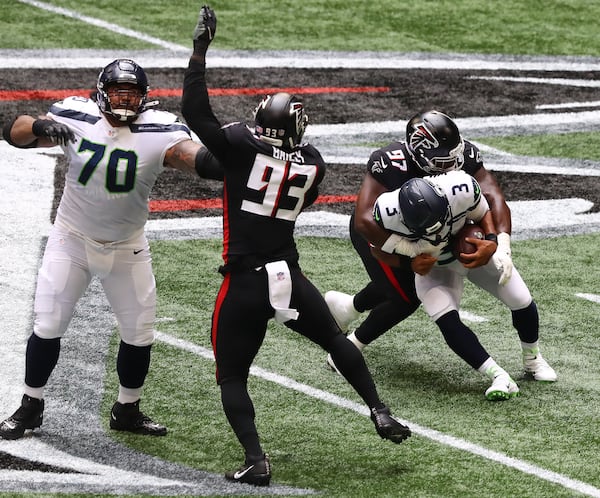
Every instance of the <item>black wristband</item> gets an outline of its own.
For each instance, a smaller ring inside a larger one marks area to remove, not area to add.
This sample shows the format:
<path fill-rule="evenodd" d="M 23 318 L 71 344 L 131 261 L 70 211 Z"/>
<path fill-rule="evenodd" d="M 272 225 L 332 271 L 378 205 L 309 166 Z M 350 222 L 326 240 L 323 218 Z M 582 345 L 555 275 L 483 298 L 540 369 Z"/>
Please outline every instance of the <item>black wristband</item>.
<path fill-rule="evenodd" d="M 32 133 L 37 137 L 41 137 L 45 134 L 44 132 L 47 127 L 53 123 L 53 122 L 48 120 L 42 119 L 36 119 L 32 124 Z"/>
<path fill-rule="evenodd" d="M 492 233 L 489 233 L 485 235 L 485 240 L 491 241 L 496 243 L 496 244 L 498 243 L 498 239 L 496 234 Z"/>

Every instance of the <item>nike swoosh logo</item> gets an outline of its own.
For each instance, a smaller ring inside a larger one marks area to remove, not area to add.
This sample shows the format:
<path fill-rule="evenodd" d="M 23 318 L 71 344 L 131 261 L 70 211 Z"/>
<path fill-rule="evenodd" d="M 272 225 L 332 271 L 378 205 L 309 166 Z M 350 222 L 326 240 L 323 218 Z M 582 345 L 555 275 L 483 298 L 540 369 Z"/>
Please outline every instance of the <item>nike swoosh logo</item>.
<path fill-rule="evenodd" d="M 133 254 L 136 255 L 143 251 L 143 249 L 139 249 L 141 250 L 135 250 L 134 249 Z"/>
<path fill-rule="evenodd" d="M 251 465 L 251 466 L 247 468 L 242 471 L 236 471 L 233 477 L 237 480 L 238 479 L 240 479 L 248 472 L 253 468 L 254 468 L 254 465 Z"/>

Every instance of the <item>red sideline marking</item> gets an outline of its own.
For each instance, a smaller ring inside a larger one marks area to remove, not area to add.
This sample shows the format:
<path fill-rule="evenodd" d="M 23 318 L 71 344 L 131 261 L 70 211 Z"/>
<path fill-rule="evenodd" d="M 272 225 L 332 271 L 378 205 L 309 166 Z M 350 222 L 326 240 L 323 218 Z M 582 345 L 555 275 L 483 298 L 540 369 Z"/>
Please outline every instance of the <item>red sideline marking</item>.
<path fill-rule="evenodd" d="M 218 198 L 213 199 L 167 200 L 151 200 L 149 203 L 150 212 L 163 212 L 186 211 L 208 209 L 222 209 L 222 200 Z M 328 195 L 317 197 L 315 204 L 348 203 L 355 203 L 357 195 L 344 195 L 342 196 Z"/>
<path fill-rule="evenodd" d="M 216 96 L 259 95 L 265 95 L 280 92 L 286 92 L 294 94 L 351 93 L 389 92 L 390 87 L 286 87 L 280 88 L 274 87 L 272 88 L 221 88 L 209 89 L 209 95 Z M 54 100 L 55 101 L 61 100 L 70 96 L 78 96 L 89 97 L 93 90 L 89 89 L 65 89 L 63 90 L 0 90 L 0 101 Z M 182 97 L 182 88 L 159 88 L 150 90 L 149 98 L 164 97 Z"/>

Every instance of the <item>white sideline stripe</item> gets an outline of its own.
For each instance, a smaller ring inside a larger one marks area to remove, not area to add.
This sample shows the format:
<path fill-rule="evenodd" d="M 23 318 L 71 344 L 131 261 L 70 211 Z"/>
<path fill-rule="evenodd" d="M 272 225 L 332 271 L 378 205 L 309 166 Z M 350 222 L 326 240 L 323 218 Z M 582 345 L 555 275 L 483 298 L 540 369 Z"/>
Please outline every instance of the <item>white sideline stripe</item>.
<path fill-rule="evenodd" d="M 526 462 L 486 448 L 456 437 L 398 418 L 401 423 L 410 426 L 412 432 L 442 444 L 474 454 L 528 474 L 589 496 L 600 498 L 600 489 L 588 484 Z M 334 405 L 354 411 L 362 416 L 369 416 L 369 411 L 367 407 L 347 399 L 296 381 L 292 379 L 252 365 L 250 372 L 253 375 Z M 206 348 L 155 330 L 157 340 L 192 353 L 204 358 L 214 361 L 213 352 Z"/>
<path fill-rule="evenodd" d="M 145 34 L 140 32 L 121 27 L 115 24 L 104 21 L 103 20 L 87 16 L 72 10 L 55 6 L 47 3 L 35 0 L 16 0 L 22 3 L 41 9 L 68 17 L 126 36 L 150 43 L 170 50 L 179 51 L 190 51 L 190 47 L 186 47 L 165 41 Z"/>
<path fill-rule="evenodd" d="M 536 105 L 535 108 L 538 109 L 543 110 L 560 109 L 575 108 L 592 107 L 596 107 L 600 106 L 600 101 L 592 101 L 588 102 L 573 102 L 558 104 L 552 104 Z"/>
<path fill-rule="evenodd" d="M 558 78 L 521 77 L 493 76 L 472 76 L 468 79 L 478 79 L 492 81 L 504 81 L 528 83 L 541 84 L 550 84 L 554 85 L 593 88 L 600 88 L 600 81 L 593 80 Z"/>
<path fill-rule="evenodd" d="M 600 305 L 600 295 L 596 294 L 582 293 L 576 293 L 575 296 L 595 303 L 599 303 Z"/>
<path fill-rule="evenodd" d="M 534 128 L 544 128 L 554 125 L 576 125 L 587 124 L 591 126 L 600 124 L 600 111 L 584 111 L 582 112 L 549 113 L 497 116 L 462 118 L 455 119 L 456 124 L 463 134 L 468 136 L 470 132 L 476 133 L 482 129 L 493 129 L 530 130 Z M 375 122 L 368 122 L 337 124 L 313 124 L 307 129 L 306 136 L 308 138 L 315 136 L 321 137 L 326 136 L 362 136 L 366 134 L 381 133 L 393 134 L 397 136 L 405 136 L 406 119 Z"/>
<path fill-rule="evenodd" d="M 417 69 L 487 71 L 509 70 L 530 71 L 559 71 L 582 72 L 600 71 L 599 59 L 579 58 L 513 56 L 500 56 L 473 54 L 467 58 L 461 54 L 387 52 L 358 52 L 302 50 L 298 51 L 240 50 L 213 49 L 211 59 L 206 63 L 209 68 L 289 68 L 400 69 Z M 0 68 L 98 68 L 106 65 L 106 59 L 112 60 L 118 57 L 132 57 L 145 68 L 187 68 L 192 46 L 186 47 L 155 38 L 102 21 L 33 0 L 17 0 L 27 4 L 73 17 L 83 22 L 93 21 L 91 24 L 168 48 L 171 53 L 155 53 L 151 50 L 101 50 L 79 49 L 17 50 L 1 49 Z"/>

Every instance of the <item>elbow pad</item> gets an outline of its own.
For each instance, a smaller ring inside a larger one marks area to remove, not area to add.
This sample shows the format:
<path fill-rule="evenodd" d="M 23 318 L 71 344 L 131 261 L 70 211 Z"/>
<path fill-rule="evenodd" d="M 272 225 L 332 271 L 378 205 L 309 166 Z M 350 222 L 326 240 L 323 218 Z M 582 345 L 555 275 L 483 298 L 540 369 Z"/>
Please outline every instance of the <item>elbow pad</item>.
<path fill-rule="evenodd" d="M 200 177 L 207 179 L 220 180 L 224 180 L 224 171 L 220 163 L 210 151 L 206 147 L 202 147 L 197 153 L 195 159 L 195 170 Z"/>

